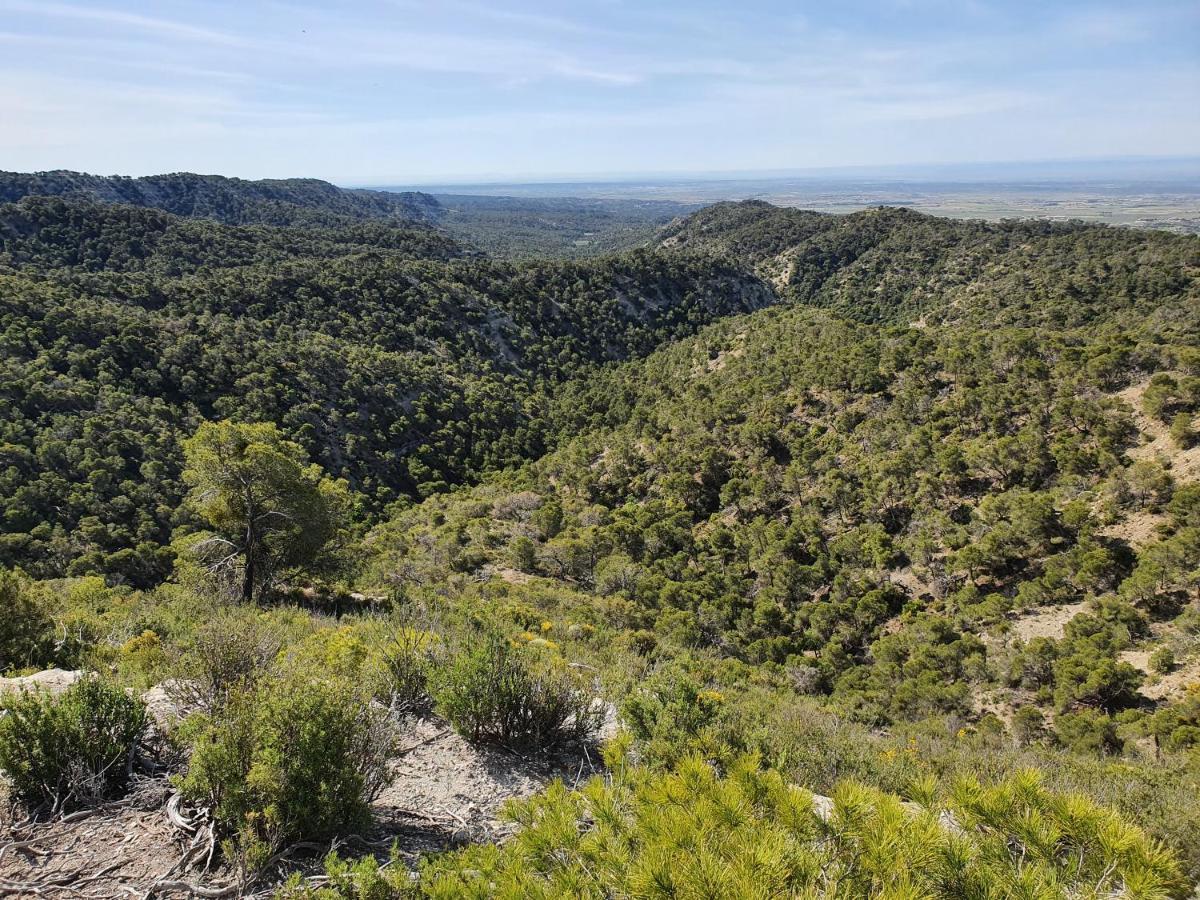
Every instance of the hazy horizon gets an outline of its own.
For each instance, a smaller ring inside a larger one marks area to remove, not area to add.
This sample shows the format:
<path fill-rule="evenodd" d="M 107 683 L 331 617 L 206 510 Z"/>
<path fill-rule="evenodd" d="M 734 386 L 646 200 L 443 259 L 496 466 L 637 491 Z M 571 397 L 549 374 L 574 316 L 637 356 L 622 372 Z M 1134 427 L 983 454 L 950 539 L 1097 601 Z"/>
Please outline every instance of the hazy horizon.
<path fill-rule="evenodd" d="M 1200 182 L 1200 155 L 1089 157 L 1031 160 L 994 160 L 962 163 L 935 161 L 885 165 L 802 167 L 789 169 L 731 170 L 688 170 L 566 173 L 552 177 L 539 177 L 538 173 L 487 173 L 445 178 L 353 178 L 336 181 L 342 187 L 393 190 L 402 187 L 481 187 L 608 184 L 621 185 L 642 182 L 729 182 L 747 180 L 877 181 L 907 183 L 1013 183 L 1027 180 L 1055 182 L 1119 180 L 1123 181 Z"/>

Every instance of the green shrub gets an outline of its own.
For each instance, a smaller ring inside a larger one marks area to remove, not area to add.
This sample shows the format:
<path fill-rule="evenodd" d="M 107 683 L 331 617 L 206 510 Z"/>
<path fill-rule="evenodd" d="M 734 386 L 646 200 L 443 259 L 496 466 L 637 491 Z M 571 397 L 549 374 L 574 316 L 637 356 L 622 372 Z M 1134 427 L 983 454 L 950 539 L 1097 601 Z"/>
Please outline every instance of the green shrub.
<path fill-rule="evenodd" d="M 1185 411 L 1174 416 L 1171 422 L 1169 433 L 1172 439 L 1180 449 L 1189 449 L 1195 445 L 1197 440 L 1197 434 L 1192 425 L 1193 416 Z"/>
<path fill-rule="evenodd" d="M 1184 897 L 1189 889 L 1173 854 L 1113 813 L 1075 795 L 1057 795 L 1043 788 L 1037 776 L 1027 771 L 990 788 L 968 779 L 942 791 L 934 780 L 923 785 L 921 805 L 904 806 L 899 798 L 847 780 L 836 786 L 823 816 L 809 792 L 785 782 L 776 772 L 759 770 L 755 759 L 735 759 L 724 778 L 699 757 L 689 757 L 670 773 L 620 769 L 610 781 L 597 778 L 575 793 L 557 783 L 536 798 L 512 804 L 507 813 L 520 829 L 506 844 L 477 846 L 425 862 L 419 888 L 429 898 L 607 897 L 680 898 L 920 897 L 924 898 L 1113 896 Z"/>
<path fill-rule="evenodd" d="M 343 859 L 335 852 L 329 854 L 323 862 L 325 883 L 319 887 L 305 884 L 297 872 L 275 893 L 275 900 L 398 900 L 403 897 L 412 897 L 410 872 L 399 859 L 393 846 L 392 858 L 382 866 L 374 856 L 369 855 L 356 859 Z"/>
<path fill-rule="evenodd" d="M 690 753 L 699 753 L 709 757 L 723 754 L 723 735 L 718 719 L 725 705 L 725 697 L 719 691 L 709 688 L 681 665 L 673 664 L 653 673 L 639 688 L 628 695 L 621 707 L 621 718 L 637 743 L 637 753 L 640 760 L 649 765 L 668 765 Z"/>
<path fill-rule="evenodd" d="M 598 729 L 600 716 L 595 694 L 584 679 L 573 677 L 558 659 L 533 659 L 534 650 L 516 648 L 500 634 L 489 631 L 468 641 L 431 679 L 432 694 L 440 714 L 446 717 L 460 734 L 474 742 L 544 750 L 566 741 L 586 739 Z"/>
<path fill-rule="evenodd" d="M 116 654 L 116 665 L 123 683 L 139 690 L 144 690 L 163 680 L 169 672 L 171 660 L 160 636 L 152 630 L 146 630 L 124 643 Z"/>
<path fill-rule="evenodd" d="M 127 762 L 146 726 L 146 712 L 141 702 L 128 696 L 123 689 L 89 677 L 77 682 L 59 697 L 29 691 L 3 701 L 4 716 L 0 719 L 0 768 L 10 777 L 15 795 L 29 805 L 48 804 L 56 810 L 91 803 L 109 796 L 124 786 L 127 775 Z"/>
<path fill-rule="evenodd" d="M 1042 713 L 1036 706 L 1026 705 L 1017 709 L 1012 718 L 1012 729 L 1014 738 L 1019 746 L 1024 747 L 1042 740 L 1046 735 L 1045 718 Z"/>
<path fill-rule="evenodd" d="M 265 674 L 278 655 L 283 644 L 283 635 L 275 623 L 252 607 L 227 609 L 199 627 L 192 646 L 182 659 L 176 689 L 186 703 L 204 709 L 214 709 L 224 704 L 233 693 L 246 690 Z"/>
<path fill-rule="evenodd" d="M 1080 706 L 1085 706 L 1111 712 L 1136 704 L 1143 675 L 1130 664 L 1106 655 L 1093 642 L 1083 641 L 1070 655 L 1059 658 L 1055 664 L 1055 699 L 1060 709 L 1065 710 Z"/>
<path fill-rule="evenodd" d="M 364 828 L 370 820 L 369 804 L 387 780 L 386 760 L 392 748 L 392 732 L 385 714 L 347 682 L 295 678 L 268 678 L 252 688 L 232 693 L 223 707 L 213 713 L 198 713 L 186 722 L 182 732 L 192 751 L 186 773 L 177 780 L 182 795 L 194 804 L 211 808 L 227 854 L 244 870 L 256 871 L 276 849 L 298 840 L 324 840 Z"/>
<path fill-rule="evenodd" d="M 382 659 L 380 675 L 382 695 L 392 708 L 401 712 L 411 712 L 427 705 L 429 698 L 428 679 L 440 647 L 437 637 L 430 632 L 407 625 L 400 625 L 393 629 L 379 651 Z"/>
<path fill-rule="evenodd" d="M 1170 647 L 1165 646 L 1161 646 L 1151 653 L 1148 663 L 1151 671 L 1160 674 L 1166 674 L 1172 671 L 1176 665 L 1176 660 L 1173 652 Z"/>
<path fill-rule="evenodd" d="M 32 595 L 28 581 L 17 573 L 0 570 L 0 674 L 13 670 L 46 665 L 52 660 L 54 649 L 54 625 L 48 614 Z"/>
<path fill-rule="evenodd" d="M 1122 744 L 1116 732 L 1116 727 L 1111 717 L 1099 711 L 1091 709 L 1085 709 L 1074 713 L 1062 714 L 1056 717 L 1054 729 L 1057 738 L 1062 745 L 1074 752 L 1102 755 L 1111 755 L 1121 752 Z"/>

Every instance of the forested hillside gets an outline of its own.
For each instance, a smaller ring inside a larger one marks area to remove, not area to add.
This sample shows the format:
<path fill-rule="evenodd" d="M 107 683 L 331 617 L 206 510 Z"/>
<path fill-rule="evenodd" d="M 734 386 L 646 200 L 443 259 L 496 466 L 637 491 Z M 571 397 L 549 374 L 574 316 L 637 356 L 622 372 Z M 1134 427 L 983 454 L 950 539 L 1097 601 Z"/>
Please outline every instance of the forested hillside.
<path fill-rule="evenodd" d="M 756 309 L 774 300 L 768 289 L 736 268 L 708 258 L 642 253 L 585 264 L 502 265 L 464 251 L 440 233 L 363 224 L 337 230 L 223 226 L 126 206 L 80 205 L 55 199 L 35 198 L 0 208 L 0 332 L 3 342 L 4 535 L 0 561 L 46 575 L 98 570 L 147 584 L 165 574 L 165 550 L 181 499 L 179 439 L 206 417 L 279 422 L 333 475 L 346 478 L 369 510 L 401 497 L 424 496 L 540 449 L 533 390 L 602 362 L 642 354 L 719 316 Z"/>
<path fill-rule="evenodd" d="M 1029 220 L 992 223 L 947 219 L 894 208 L 877 208 L 840 217 L 750 202 L 715 204 L 666 228 L 661 237 L 661 246 L 701 250 L 741 260 L 774 286 L 787 300 L 819 306 L 859 321 L 887 323 L 905 321 L 957 323 L 976 325 L 1079 326 L 1116 317 L 1158 316 L 1200 302 L 1200 244 L 1165 233 Z M 1174 301 L 1165 312 L 1158 308 L 1165 297 Z"/>
<path fill-rule="evenodd" d="M 0 762 L 24 808 L 71 810 L 140 789 L 122 761 L 140 759 L 191 850 L 171 871 L 211 880 L 204 856 L 218 858 L 218 891 L 276 890 L 280 898 L 762 896 L 1186 897 L 1200 877 L 1200 238 L 1079 225 L 957 222 L 887 208 L 834 217 L 755 203 L 719 204 L 669 224 L 644 248 L 582 261 L 498 261 L 432 227 L 378 222 L 230 225 L 141 208 L 35 196 L 0 207 L 0 567 L 0 595 L 13 613 L 0 628 L 0 669 L 91 669 L 59 700 L 25 697 L 0 722 Z M 37 748 L 50 747 L 94 778 L 78 790 Z M 103 711 L 109 756 L 73 749 Z M 314 847 L 337 849 L 318 874 L 298 859 Z M 46 840 L 83 840 L 74 822 L 56 819 Z M 108 874 L 114 890 L 146 891 L 146 879 Z"/>
<path fill-rule="evenodd" d="M 68 171 L 31 173 L 0 172 L 0 202 L 14 202 L 29 196 L 54 196 L 154 208 L 185 217 L 212 219 L 228 224 L 316 225 L 343 224 L 355 220 L 428 221 L 437 214 L 437 202 L 426 194 L 343 189 L 317 179 L 288 179 L 249 181 L 221 176 L 180 173 L 133 178 L 125 176 L 100 176 Z"/>
<path fill-rule="evenodd" d="M 519 472 L 412 508 L 370 534 L 369 583 L 412 592 L 441 589 L 459 573 L 492 579 L 490 589 L 459 582 L 466 603 L 494 603 L 521 622 L 546 621 L 525 638 L 562 640 L 568 659 L 588 648 L 617 685 L 641 685 L 626 709 L 644 757 L 668 765 L 685 752 L 713 753 L 730 746 L 776 760 L 799 783 L 830 791 L 847 771 L 889 790 L 920 773 L 942 778 L 1039 766 L 1056 787 L 1086 792 L 1197 856 L 1193 798 L 1200 787 L 1200 541 L 1195 511 L 1200 495 L 1200 305 L 1193 300 L 1196 241 L 1052 228 L 1040 256 L 1048 270 L 1023 269 L 1030 292 L 1005 307 L 1004 324 L 982 327 L 997 296 L 986 283 L 1001 267 L 941 294 L 946 316 L 881 327 L 819 309 L 790 305 L 724 321 L 648 357 L 559 390 L 552 416 L 563 445 Z M 1090 295 L 1086 317 L 1057 285 L 1056 271 L 1116 269 L 1123 247 L 1144 286 L 1126 291 L 1106 280 Z M 905 293 L 886 308 L 893 321 L 917 315 Z M 916 275 L 909 258 L 879 255 L 880 263 Z M 861 253 L 830 277 L 836 282 L 861 262 Z M 757 245 L 761 237 L 748 228 L 739 239 Z M 834 226 L 852 232 L 853 215 Z"/>

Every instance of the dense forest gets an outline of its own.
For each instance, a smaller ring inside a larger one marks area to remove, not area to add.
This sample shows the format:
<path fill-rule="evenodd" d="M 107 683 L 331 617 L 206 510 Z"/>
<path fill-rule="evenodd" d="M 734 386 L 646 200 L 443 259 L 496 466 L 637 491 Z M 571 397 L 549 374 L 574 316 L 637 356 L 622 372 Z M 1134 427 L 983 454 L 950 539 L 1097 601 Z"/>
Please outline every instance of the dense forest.
<path fill-rule="evenodd" d="M 697 209 L 698 205 L 671 201 L 557 198 L 518 198 L 478 195 L 437 194 L 436 224 L 463 240 L 495 257 L 529 259 L 548 256 L 571 258 L 590 257 L 634 248 L 652 240 L 659 229 L 672 221 Z"/>
<path fill-rule="evenodd" d="M 66 692 L 14 694 L 0 723 L 0 760 L 16 807 L 39 822 L 13 839 L 70 840 L 76 811 L 165 805 L 188 852 L 157 882 L 111 874 L 113 889 L 227 891 L 319 900 L 367 897 L 1188 897 L 1200 875 L 1200 238 L 1075 224 L 963 222 L 880 208 L 838 217 L 748 202 L 713 205 L 672 221 L 635 249 L 573 261 L 569 241 L 510 235 L 473 245 L 443 218 L 353 213 L 316 195 L 241 193 L 214 213 L 55 187 L 0 207 L 0 596 L 10 613 L 0 627 L 0 668 L 19 676 L 55 666 L 78 673 Z M 568 237 L 618 213 L 511 204 L 478 203 L 482 234 L 554 214 Z M 63 868 L 14 869 L 0 862 L 0 885 L 70 884 Z M 282 218 L 269 203 L 308 203 L 309 214 Z"/>
<path fill-rule="evenodd" d="M 538 390 L 596 364 L 643 354 L 720 316 L 757 309 L 775 299 L 764 285 L 729 264 L 711 258 L 642 252 L 585 263 L 533 263 L 520 266 L 490 261 L 434 231 L 363 224 L 332 230 L 224 226 L 126 206 L 81 205 L 58 199 L 32 198 L 0 209 L 0 332 L 3 336 L 4 520 L 0 562 L 46 576 L 98 571 L 147 587 L 167 573 L 171 529 L 180 522 L 180 442 L 202 419 L 230 417 L 277 422 L 335 477 L 343 477 L 373 512 L 399 498 L 424 496 L 533 454 L 542 447 Z"/>

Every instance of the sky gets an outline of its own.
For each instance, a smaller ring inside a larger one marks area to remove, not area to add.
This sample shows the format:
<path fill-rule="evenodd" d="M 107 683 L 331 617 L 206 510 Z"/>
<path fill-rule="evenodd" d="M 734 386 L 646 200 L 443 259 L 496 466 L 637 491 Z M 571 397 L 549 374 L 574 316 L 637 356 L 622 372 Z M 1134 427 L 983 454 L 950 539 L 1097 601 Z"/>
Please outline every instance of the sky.
<path fill-rule="evenodd" d="M 30 171 L 60 168 L 137 175 L 184 170 L 258 178 L 314 176 L 348 185 L 771 170 L 1013 160 L 1200 155 L 1200 2 L 1169 0 L 883 0 L 706 2 L 702 0 L 578 0 L 558 3 L 502 0 L 345 0 L 338 2 L 0 0 L 0 169 Z"/>

